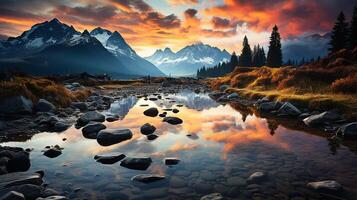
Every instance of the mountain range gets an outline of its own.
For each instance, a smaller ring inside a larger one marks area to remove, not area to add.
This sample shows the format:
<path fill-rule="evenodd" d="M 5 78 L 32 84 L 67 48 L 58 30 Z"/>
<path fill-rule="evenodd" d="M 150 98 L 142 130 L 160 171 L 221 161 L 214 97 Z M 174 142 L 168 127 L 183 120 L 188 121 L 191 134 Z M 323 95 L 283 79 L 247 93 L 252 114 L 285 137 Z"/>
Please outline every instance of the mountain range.
<path fill-rule="evenodd" d="M 169 48 L 165 48 L 164 50 L 158 50 L 152 55 L 145 58 L 154 64 L 163 72 L 168 75 L 181 76 L 188 76 L 196 74 L 197 70 L 204 66 L 208 67 L 212 67 L 217 64 L 224 61 L 228 61 L 231 56 L 226 50 L 221 50 L 216 47 L 201 43 L 197 43 L 185 47 L 175 53 Z"/>
<path fill-rule="evenodd" d="M 137 55 L 135 51 L 129 46 L 121 35 L 117 31 L 113 32 L 98 27 L 90 32 L 86 30 L 81 33 L 74 29 L 74 27 L 63 23 L 56 19 L 42 23 L 36 24 L 26 31 L 17 37 L 11 37 L 6 40 L 0 41 L 0 70 L 5 69 L 23 71 L 31 74 L 38 75 L 68 74 L 85 72 L 95 74 L 109 74 L 115 78 L 124 78 L 150 75 L 153 76 L 166 76 L 151 63 Z"/>

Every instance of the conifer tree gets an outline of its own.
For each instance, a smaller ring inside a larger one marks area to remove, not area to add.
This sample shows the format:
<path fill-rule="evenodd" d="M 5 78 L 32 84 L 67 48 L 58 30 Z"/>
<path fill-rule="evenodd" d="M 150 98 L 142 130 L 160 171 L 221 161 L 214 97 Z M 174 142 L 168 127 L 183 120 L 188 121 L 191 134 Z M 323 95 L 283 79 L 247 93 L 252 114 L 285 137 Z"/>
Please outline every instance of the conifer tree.
<path fill-rule="evenodd" d="M 270 67 L 280 67 L 282 64 L 282 60 L 283 60 L 282 56 L 281 43 L 280 33 L 278 31 L 278 27 L 275 25 L 271 34 L 269 46 L 269 49 L 266 62 L 266 65 Z"/>
<path fill-rule="evenodd" d="M 353 48 L 357 46 L 357 3 L 354 7 L 351 23 L 350 37 L 349 41 L 350 39 L 350 44 L 351 48 Z"/>
<path fill-rule="evenodd" d="M 348 24 L 345 19 L 345 16 L 343 12 L 341 12 L 338 17 L 336 22 L 333 28 L 329 45 L 330 45 L 329 49 L 330 53 L 333 53 L 338 51 L 342 49 L 347 47 L 348 37 Z"/>
<path fill-rule="evenodd" d="M 243 47 L 242 52 L 240 56 L 239 63 L 240 66 L 252 66 L 252 52 L 249 44 L 248 41 L 247 37 L 245 35 L 243 42 Z"/>
<path fill-rule="evenodd" d="M 229 70 L 233 71 L 234 69 L 238 64 L 238 58 L 235 52 L 233 52 L 231 57 L 230 62 L 231 69 Z"/>

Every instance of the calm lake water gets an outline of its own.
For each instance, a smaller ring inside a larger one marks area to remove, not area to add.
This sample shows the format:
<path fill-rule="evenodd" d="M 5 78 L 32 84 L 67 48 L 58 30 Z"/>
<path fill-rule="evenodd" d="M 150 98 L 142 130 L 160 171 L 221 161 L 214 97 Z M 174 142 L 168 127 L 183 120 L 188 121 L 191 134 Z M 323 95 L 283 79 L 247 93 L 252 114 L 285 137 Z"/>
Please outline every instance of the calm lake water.
<path fill-rule="evenodd" d="M 34 135 L 31 139 L 25 142 L 7 142 L 0 145 L 16 146 L 26 148 L 33 148 L 31 155 L 31 167 L 29 171 L 45 170 L 45 180 L 49 187 L 63 192 L 72 199 L 197 199 L 210 193 L 217 192 L 230 199 L 305 199 L 300 197 L 312 199 L 334 199 L 330 195 L 317 193 L 306 188 L 306 184 L 311 181 L 328 180 L 336 180 L 344 186 L 344 193 L 336 195 L 348 199 L 357 199 L 357 156 L 348 147 L 341 145 L 336 152 L 332 151 L 327 139 L 310 133 L 288 129 L 281 125 L 270 126 L 266 119 L 240 113 L 229 105 L 222 105 L 217 103 L 204 94 L 198 94 L 188 91 L 181 91 L 180 93 L 164 96 L 162 100 L 154 101 L 146 101 L 142 98 L 130 97 L 115 102 L 107 112 L 121 115 L 121 120 L 104 124 L 109 128 L 129 128 L 134 134 L 132 139 L 118 144 L 106 147 L 100 146 L 96 140 L 87 139 L 82 136 L 81 130 L 73 127 L 62 133 L 42 133 Z M 94 155 L 114 155 L 122 153 L 131 157 L 151 157 L 153 161 L 150 167 L 145 171 L 132 170 L 120 166 L 120 162 L 110 165 L 104 165 L 93 160 Z M 168 116 L 178 116 L 185 122 L 180 125 L 172 125 L 162 122 L 162 118 L 158 117 L 152 118 L 143 115 L 143 111 L 148 108 L 139 105 L 148 103 L 150 107 L 157 107 L 161 113 L 163 108 L 177 108 L 181 111 L 176 114 L 168 111 Z M 152 173 L 164 175 L 167 179 L 149 184 L 138 183 L 130 180 L 134 175 Z M 150 123 L 157 127 L 156 134 L 160 136 L 155 141 L 148 141 L 145 135 L 140 134 L 140 127 L 146 123 Z M 263 171 L 269 174 L 268 180 L 259 185 L 246 183 L 246 179 L 255 171 Z M 42 155 L 43 151 L 47 145 L 59 145 L 63 148 L 63 154 L 56 158 L 48 158 Z M 177 157 L 182 161 L 177 165 L 169 167 L 162 162 L 165 157 Z M 172 104 L 166 97 L 176 101 Z M 183 107 L 176 106 L 183 103 Z M 271 128 L 275 129 L 273 134 Z M 67 138 L 66 142 L 61 140 Z"/>

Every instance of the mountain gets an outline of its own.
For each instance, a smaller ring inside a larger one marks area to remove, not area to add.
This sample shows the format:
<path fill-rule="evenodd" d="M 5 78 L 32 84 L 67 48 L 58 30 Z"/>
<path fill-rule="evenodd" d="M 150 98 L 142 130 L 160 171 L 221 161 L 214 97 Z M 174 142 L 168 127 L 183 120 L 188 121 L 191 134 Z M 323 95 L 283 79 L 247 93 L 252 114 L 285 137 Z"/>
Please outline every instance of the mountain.
<path fill-rule="evenodd" d="M 230 54 L 225 50 L 221 50 L 215 47 L 201 43 L 197 43 L 192 45 L 187 46 L 175 53 L 169 48 L 165 48 L 164 50 L 158 50 L 152 55 L 145 58 L 154 64 L 162 71 L 167 75 L 180 76 L 187 76 L 196 74 L 197 70 L 204 66 L 208 67 L 212 67 L 217 64 L 224 61 L 228 61 L 230 58 Z"/>
<path fill-rule="evenodd" d="M 22 71 L 36 75 L 62 74 L 66 74 L 86 72 L 94 74 L 109 74 L 116 78 L 123 78 L 147 75 L 156 76 L 163 76 L 164 74 L 153 65 L 136 54 L 125 41 L 118 32 L 111 33 L 106 42 L 110 45 L 103 45 L 102 41 L 91 35 L 96 29 L 90 33 L 86 30 L 81 33 L 75 30 L 73 26 L 69 26 L 61 22 L 57 19 L 37 24 L 31 27 L 31 29 L 24 32 L 19 37 L 10 37 L 5 41 L 0 41 L 0 70 L 5 69 Z M 119 51 L 127 52 L 129 48 L 132 53 L 136 55 L 134 56 L 123 54 L 117 55 Z M 111 31 L 103 30 L 108 33 Z M 124 42 L 127 45 L 123 46 Z"/>
<path fill-rule="evenodd" d="M 285 62 L 291 59 L 299 61 L 303 58 L 307 59 L 316 58 L 319 56 L 322 57 L 326 56 L 328 53 L 328 44 L 330 39 L 331 33 L 327 33 L 322 35 L 318 34 L 313 34 L 305 36 L 291 37 L 283 41 L 282 46 L 283 55 L 284 59 Z"/>

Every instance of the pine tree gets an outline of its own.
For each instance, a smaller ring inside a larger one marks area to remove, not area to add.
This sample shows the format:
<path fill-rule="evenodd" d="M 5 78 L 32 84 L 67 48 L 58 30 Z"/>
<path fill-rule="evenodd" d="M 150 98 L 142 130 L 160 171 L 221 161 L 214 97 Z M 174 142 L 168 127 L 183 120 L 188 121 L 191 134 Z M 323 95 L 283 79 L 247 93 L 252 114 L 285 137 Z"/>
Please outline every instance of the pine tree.
<path fill-rule="evenodd" d="M 245 35 L 243 42 L 243 47 L 241 55 L 239 61 L 239 65 L 242 66 L 252 66 L 252 52 L 249 44 L 248 41 L 247 37 Z"/>
<path fill-rule="evenodd" d="M 269 46 L 269 49 L 267 57 L 266 65 L 270 67 L 280 67 L 282 64 L 282 60 L 281 41 L 280 35 L 278 31 L 278 27 L 275 25 L 271 34 Z"/>
<path fill-rule="evenodd" d="M 238 64 L 238 58 L 235 52 L 233 52 L 230 60 L 230 64 L 232 68 L 232 71 Z"/>
<path fill-rule="evenodd" d="M 345 16 L 343 12 L 341 12 L 338 17 L 336 22 L 333 28 L 331 37 L 329 45 L 330 45 L 329 51 L 332 53 L 336 52 L 342 49 L 347 47 L 348 35 L 348 24 L 345 20 Z"/>
<path fill-rule="evenodd" d="M 352 18 L 351 24 L 350 37 L 350 42 L 349 40 L 351 48 L 353 48 L 357 46 L 357 3 L 354 7 Z"/>

